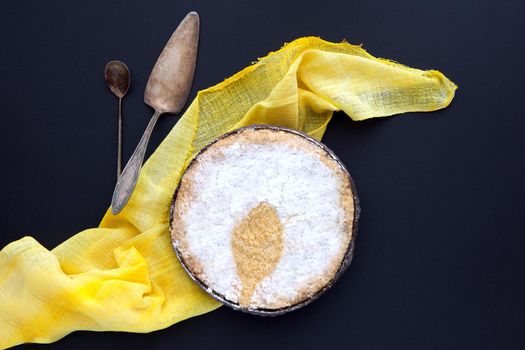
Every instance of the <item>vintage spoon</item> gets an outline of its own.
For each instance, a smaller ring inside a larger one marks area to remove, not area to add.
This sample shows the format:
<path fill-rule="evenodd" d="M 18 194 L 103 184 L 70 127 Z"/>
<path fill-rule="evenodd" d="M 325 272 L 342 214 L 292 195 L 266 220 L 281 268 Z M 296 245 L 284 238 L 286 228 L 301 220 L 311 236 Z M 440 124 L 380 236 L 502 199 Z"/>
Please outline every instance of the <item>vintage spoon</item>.
<path fill-rule="evenodd" d="M 176 114 L 180 112 L 186 103 L 192 84 L 196 63 L 199 32 L 199 15 L 195 12 L 189 12 L 172 35 L 159 57 L 152 71 L 146 86 L 144 100 L 146 104 L 152 107 L 155 111 L 140 141 L 118 180 L 113 194 L 111 207 L 113 215 L 119 213 L 127 203 L 134 189 L 139 176 L 145 153 L 152 130 L 160 115 L 166 113 Z"/>
<path fill-rule="evenodd" d="M 107 63 L 104 70 L 104 75 L 107 86 L 118 99 L 118 119 L 117 158 L 117 179 L 121 173 L 122 138 L 122 100 L 129 89 L 131 77 L 128 67 L 123 62 L 116 60 Z"/>

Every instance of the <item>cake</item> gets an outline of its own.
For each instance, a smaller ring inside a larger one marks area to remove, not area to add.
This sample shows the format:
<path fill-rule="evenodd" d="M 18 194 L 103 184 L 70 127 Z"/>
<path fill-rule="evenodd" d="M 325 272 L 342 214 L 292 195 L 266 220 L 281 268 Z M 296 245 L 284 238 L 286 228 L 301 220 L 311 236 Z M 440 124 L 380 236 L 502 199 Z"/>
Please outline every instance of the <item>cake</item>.
<path fill-rule="evenodd" d="M 170 230 L 175 251 L 183 266 L 193 279 L 212 296 L 233 308 L 257 314 L 280 314 L 305 305 L 327 290 L 347 267 L 352 257 L 359 210 L 358 201 L 352 179 L 340 161 L 327 147 L 299 132 L 271 126 L 253 126 L 236 130 L 221 137 L 201 150 L 188 166 L 175 193 L 170 216 Z"/>

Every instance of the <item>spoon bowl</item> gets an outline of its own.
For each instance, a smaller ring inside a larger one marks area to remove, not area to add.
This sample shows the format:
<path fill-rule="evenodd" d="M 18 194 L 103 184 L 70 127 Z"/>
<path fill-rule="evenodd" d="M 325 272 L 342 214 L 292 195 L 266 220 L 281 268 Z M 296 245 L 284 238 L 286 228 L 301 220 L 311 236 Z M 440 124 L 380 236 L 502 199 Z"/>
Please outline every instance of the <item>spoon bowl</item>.
<path fill-rule="evenodd" d="M 124 97 L 128 91 L 130 86 L 130 73 L 128 67 L 122 61 L 114 60 L 107 63 L 104 70 L 104 75 L 106 83 L 111 92 L 120 99 Z"/>

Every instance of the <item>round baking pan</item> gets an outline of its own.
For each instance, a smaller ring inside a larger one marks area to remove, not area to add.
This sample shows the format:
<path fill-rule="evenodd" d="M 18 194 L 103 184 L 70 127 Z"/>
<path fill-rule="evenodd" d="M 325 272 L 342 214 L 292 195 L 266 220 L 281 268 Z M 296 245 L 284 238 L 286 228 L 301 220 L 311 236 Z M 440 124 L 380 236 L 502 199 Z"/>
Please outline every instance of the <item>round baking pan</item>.
<path fill-rule="evenodd" d="M 266 309 L 260 308 L 256 309 L 243 307 L 236 303 L 229 301 L 225 297 L 208 286 L 193 273 L 184 260 L 181 253 L 174 243 L 173 246 L 176 254 L 181 264 L 192 280 L 193 280 L 208 294 L 220 302 L 234 309 L 252 314 L 268 316 L 273 316 L 282 314 L 302 308 L 319 297 L 332 287 L 351 263 L 354 254 L 356 237 L 358 229 L 358 221 L 361 211 L 355 185 L 348 171 L 340 160 L 327 146 L 303 133 L 298 131 L 282 127 L 267 125 L 253 125 L 251 126 L 237 129 L 227 133 L 219 137 L 202 148 L 191 161 L 186 169 L 190 169 L 194 163 L 198 160 L 200 155 L 205 152 L 208 148 L 220 140 L 235 134 L 241 133 L 245 130 L 269 130 L 280 131 L 293 134 L 301 137 L 325 151 L 338 165 L 341 169 L 348 177 L 352 190 L 354 206 L 354 213 L 352 231 L 352 236 L 340 265 L 337 271 L 331 280 L 321 289 L 309 298 L 297 303 L 283 308 L 275 309 Z M 173 243 L 173 235 L 172 228 L 175 204 L 180 186 L 180 181 L 174 193 L 170 211 L 170 231 Z"/>

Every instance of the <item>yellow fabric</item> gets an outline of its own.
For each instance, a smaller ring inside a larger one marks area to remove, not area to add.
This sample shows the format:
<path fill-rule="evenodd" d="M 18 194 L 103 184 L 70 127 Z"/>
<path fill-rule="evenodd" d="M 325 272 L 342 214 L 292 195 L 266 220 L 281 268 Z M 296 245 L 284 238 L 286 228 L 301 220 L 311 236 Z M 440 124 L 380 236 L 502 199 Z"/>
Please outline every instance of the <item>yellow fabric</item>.
<path fill-rule="evenodd" d="M 419 71 L 387 60 L 374 58 L 360 47 L 346 43 L 334 44 L 310 37 L 296 40 L 214 87 L 201 91 L 180 120 L 144 166 L 137 187 L 126 208 L 117 217 L 107 212 L 98 228 L 82 231 L 49 252 L 31 237 L 25 237 L 6 246 L 0 253 L 0 347 L 4 348 L 26 342 L 50 343 L 76 330 L 148 332 L 167 327 L 181 320 L 213 310 L 221 305 L 205 294 L 186 276 L 171 248 L 168 227 L 168 212 L 172 195 L 182 173 L 192 156 L 206 144 L 227 131 L 254 123 L 280 125 L 304 131 L 320 140 L 334 111 L 344 110 L 354 121 L 412 111 L 431 111 L 446 107 L 452 100 L 456 86 L 438 71 Z"/>

